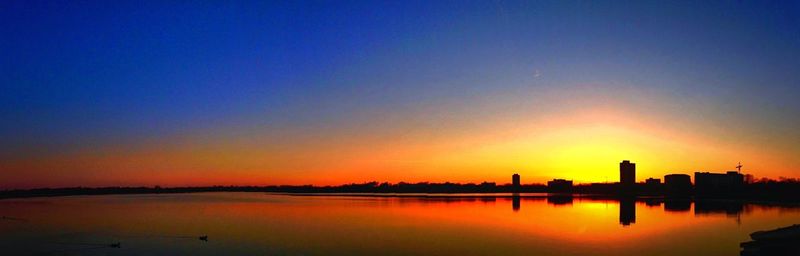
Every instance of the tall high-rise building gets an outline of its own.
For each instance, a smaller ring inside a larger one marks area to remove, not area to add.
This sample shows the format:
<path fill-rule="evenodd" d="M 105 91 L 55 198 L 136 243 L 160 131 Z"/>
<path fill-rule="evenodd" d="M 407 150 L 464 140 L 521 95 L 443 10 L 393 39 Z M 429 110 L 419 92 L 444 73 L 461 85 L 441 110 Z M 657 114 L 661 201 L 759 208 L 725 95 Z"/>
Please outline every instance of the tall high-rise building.
<path fill-rule="evenodd" d="M 624 185 L 634 185 L 635 183 L 635 163 L 633 163 L 628 160 L 625 160 L 620 163 L 620 183 Z"/>
<path fill-rule="evenodd" d="M 512 184 L 514 188 L 519 188 L 521 186 L 520 179 L 520 175 L 515 173 L 515 174 L 512 175 Z"/>

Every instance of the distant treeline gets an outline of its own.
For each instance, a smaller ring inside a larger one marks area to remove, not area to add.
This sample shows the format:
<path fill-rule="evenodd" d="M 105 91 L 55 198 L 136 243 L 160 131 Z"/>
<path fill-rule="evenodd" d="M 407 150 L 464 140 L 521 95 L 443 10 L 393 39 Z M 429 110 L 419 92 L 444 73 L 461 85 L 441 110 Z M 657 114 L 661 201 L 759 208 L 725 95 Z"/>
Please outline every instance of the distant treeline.
<path fill-rule="evenodd" d="M 491 182 L 477 183 L 433 183 L 429 182 L 411 183 L 401 182 L 397 183 L 377 182 L 354 183 L 336 186 L 291 185 L 267 186 L 221 186 L 199 187 L 179 187 L 163 188 L 158 186 L 152 187 L 107 187 L 93 188 L 83 187 L 61 188 L 47 188 L 0 191 L 0 198 L 40 197 L 49 196 L 128 194 L 186 193 L 203 192 L 264 192 L 287 193 L 549 193 L 572 194 L 590 194 L 620 196 L 665 196 L 719 198 L 729 198 L 780 201 L 791 201 L 800 202 L 800 179 L 782 179 L 778 180 L 764 179 L 750 181 L 742 187 L 733 191 L 721 191 L 717 193 L 696 193 L 692 190 L 687 190 L 677 194 L 666 191 L 663 184 L 655 185 L 639 183 L 632 187 L 624 187 L 617 183 L 603 183 L 581 184 L 566 188 L 550 188 L 543 184 L 528 184 L 517 187 L 510 184 L 497 185 Z"/>
<path fill-rule="evenodd" d="M 363 183 L 355 183 L 336 186 L 290 185 L 264 186 L 221 186 L 199 187 L 177 187 L 163 188 L 158 186 L 152 187 L 100 187 L 96 188 L 82 187 L 60 188 L 45 188 L 18 190 L 10 190 L 0 191 L 0 198 L 34 197 L 53 196 L 84 195 L 132 194 L 175 193 L 214 192 L 265 192 L 288 193 L 500 193 L 523 192 L 547 192 L 547 186 L 539 184 L 524 185 L 519 188 L 514 188 L 510 184 L 502 185 L 486 182 L 478 184 L 472 183 L 432 183 L 428 182 L 412 183 L 401 182 L 393 183 L 367 182 Z"/>

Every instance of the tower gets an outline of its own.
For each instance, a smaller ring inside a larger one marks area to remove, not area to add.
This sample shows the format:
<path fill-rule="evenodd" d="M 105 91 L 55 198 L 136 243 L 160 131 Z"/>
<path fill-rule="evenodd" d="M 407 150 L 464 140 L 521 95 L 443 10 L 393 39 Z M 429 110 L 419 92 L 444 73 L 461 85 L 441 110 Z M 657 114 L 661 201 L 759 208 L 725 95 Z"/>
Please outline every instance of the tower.
<path fill-rule="evenodd" d="M 518 188 L 520 188 L 521 184 L 520 183 L 520 175 L 515 173 L 515 174 L 512 175 L 512 184 L 515 189 Z"/>
<path fill-rule="evenodd" d="M 620 183 L 624 185 L 634 185 L 636 181 L 635 180 L 635 163 L 633 163 L 628 160 L 625 160 L 620 163 Z"/>

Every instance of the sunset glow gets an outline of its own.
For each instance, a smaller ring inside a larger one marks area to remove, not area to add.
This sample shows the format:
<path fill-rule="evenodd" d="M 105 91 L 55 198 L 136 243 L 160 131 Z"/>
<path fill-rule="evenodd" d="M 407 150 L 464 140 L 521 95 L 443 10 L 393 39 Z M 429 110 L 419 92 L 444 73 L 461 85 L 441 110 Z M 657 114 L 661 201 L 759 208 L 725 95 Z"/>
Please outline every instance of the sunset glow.
<path fill-rule="evenodd" d="M 603 4 L 494 3 L 487 1 L 461 5 L 455 10 L 441 3 L 426 3 L 427 7 L 377 2 L 356 4 L 316 3 L 297 15 L 294 4 L 192 5 L 173 17 L 175 6 L 161 4 L 105 6 L 4 4 L 2 11 L 3 54 L 0 143 L 0 188 L 19 188 L 75 186 L 331 185 L 356 182 L 509 182 L 511 173 L 521 173 L 524 183 L 542 183 L 553 178 L 568 178 L 580 183 L 618 181 L 618 163 L 625 158 L 637 163 L 637 180 L 673 173 L 732 170 L 741 161 L 745 172 L 761 178 L 795 177 L 800 175 L 800 91 L 798 31 L 790 16 L 774 6 L 749 3 L 731 9 L 699 4 L 667 8 L 643 3 L 622 7 Z M 97 8 L 98 12 L 82 13 L 84 8 Z"/>

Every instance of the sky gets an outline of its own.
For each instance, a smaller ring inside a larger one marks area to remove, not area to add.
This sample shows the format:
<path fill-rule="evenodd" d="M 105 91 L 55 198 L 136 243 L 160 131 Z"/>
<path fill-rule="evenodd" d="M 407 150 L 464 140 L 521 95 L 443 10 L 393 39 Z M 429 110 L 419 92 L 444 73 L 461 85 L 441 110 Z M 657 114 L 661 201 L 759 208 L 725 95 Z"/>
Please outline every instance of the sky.
<path fill-rule="evenodd" d="M 745 173 L 769 178 L 800 177 L 800 3 L 777 1 L 668 2 L 658 1 L 210 1 L 0 1 L 0 189 L 75 186 L 148 186 L 305 184 L 326 185 L 368 181 L 509 182 L 512 173 L 521 173 L 523 183 L 544 182 L 555 177 L 581 182 L 617 182 L 619 161 L 626 159 L 637 163 L 637 181 L 672 173 L 717 172 L 732 170 L 741 161 Z"/>

